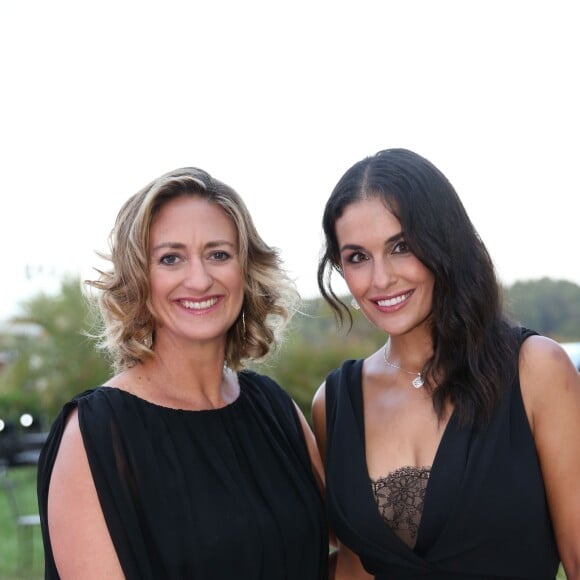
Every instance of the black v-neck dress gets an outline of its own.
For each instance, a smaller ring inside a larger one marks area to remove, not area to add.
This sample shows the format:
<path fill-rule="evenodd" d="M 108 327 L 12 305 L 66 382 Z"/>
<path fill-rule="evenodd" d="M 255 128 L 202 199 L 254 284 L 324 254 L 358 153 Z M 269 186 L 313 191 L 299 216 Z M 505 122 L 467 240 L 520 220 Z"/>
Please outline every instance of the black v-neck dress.
<path fill-rule="evenodd" d="M 427 486 L 416 545 L 412 550 L 395 533 L 380 515 L 372 491 L 365 456 L 364 421 L 361 383 L 363 360 L 349 360 L 329 375 L 326 381 L 327 425 L 326 474 L 330 524 L 341 541 L 359 555 L 366 570 L 380 580 L 407 579 L 467 580 L 522 579 L 553 580 L 556 576 L 559 560 L 540 467 L 531 431 L 524 407 L 518 378 L 506 394 L 487 428 L 480 430 L 472 426 L 460 427 L 454 415 L 450 418 L 436 454 Z"/>
<path fill-rule="evenodd" d="M 199 580 L 319 580 L 327 578 L 328 537 L 324 501 L 315 481 L 302 429 L 294 405 L 288 395 L 269 378 L 249 371 L 239 373 L 240 396 L 227 407 L 210 411 L 175 410 L 150 403 L 121 390 L 103 387 L 85 392 L 66 405 L 54 424 L 40 458 L 38 478 L 40 514 L 45 552 L 45 572 L 47 580 L 59 578 L 51 550 L 47 518 L 48 485 L 67 417 L 74 407 L 78 407 L 79 423 L 91 471 L 108 528 L 126 578 L 130 580 L 194 579 Z"/>

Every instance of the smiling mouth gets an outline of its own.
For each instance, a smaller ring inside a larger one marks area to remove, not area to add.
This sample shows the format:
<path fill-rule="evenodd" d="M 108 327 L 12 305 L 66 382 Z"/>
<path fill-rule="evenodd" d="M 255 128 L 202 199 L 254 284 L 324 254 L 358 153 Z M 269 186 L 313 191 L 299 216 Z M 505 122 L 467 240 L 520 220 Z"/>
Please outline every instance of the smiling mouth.
<path fill-rule="evenodd" d="M 384 299 L 376 301 L 377 305 L 381 307 L 391 307 L 400 304 L 408 299 L 412 295 L 412 290 L 406 293 L 395 297 L 394 298 Z"/>
<path fill-rule="evenodd" d="M 201 301 L 197 301 L 185 300 L 180 301 L 180 304 L 187 309 L 194 310 L 204 310 L 210 308 L 218 302 L 218 297 L 214 297 L 209 299 Z"/>

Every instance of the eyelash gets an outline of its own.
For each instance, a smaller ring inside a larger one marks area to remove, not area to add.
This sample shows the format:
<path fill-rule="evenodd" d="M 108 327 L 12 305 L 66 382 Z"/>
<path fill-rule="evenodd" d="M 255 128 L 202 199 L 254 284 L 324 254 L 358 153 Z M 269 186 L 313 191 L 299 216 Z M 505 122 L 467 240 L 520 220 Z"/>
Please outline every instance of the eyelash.
<path fill-rule="evenodd" d="M 401 240 L 394 245 L 392 253 L 402 254 L 406 253 L 410 253 L 410 250 L 408 245 L 406 241 L 405 240 Z M 395 252 L 398 248 L 400 250 L 396 252 Z M 402 245 L 403 249 L 401 251 L 401 247 Z"/>
<path fill-rule="evenodd" d="M 176 254 L 165 254 L 167 255 L 163 255 L 159 260 L 159 263 L 166 266 L 170 266 L 175 265 L 175 263 L 179 260 L 179 256 Z"/>
<path fill-rule="evenodd" d="M 347 262 L 350 264 L 358 264 L 362 262 L 367 259 L 368 259 L 364 253 L 358 251 L 351 254 L 347 257 Z"/>
<path fill-rule="evenodd" d="M 231 256 L 229 253 L 223 250 L 219 250 L 212 253 L 212 259 L 214 259 L 218 261 L 224 261 L 228 260 Z M 220 254 L 221 258 L 216 257 Z"/>
<path fill-rule="evenodd" d="M 158 260 L 161 265 L 170 266 L 176 265 L 182 258 L 177 254 L 173 253 L 164 255 Z M 219 250 L 211 253 L 210 256 L 210 260 L 220 262 L 224 262 L 230 259 L 231 255 L 227 252 L 223 250 Z"/>
<path fill-rule="evenodd" d="M 391 254 L 398 255 L 411 253 L 407 243 L 405 240 L 400 240 L 393 245 L 391 252 Z M 346 262 L 350 264 L 359 264 L 369 259 L 368 258 L 365 253 L 360 251 L 356 251 L 351 254 L 347 257 Z"/>

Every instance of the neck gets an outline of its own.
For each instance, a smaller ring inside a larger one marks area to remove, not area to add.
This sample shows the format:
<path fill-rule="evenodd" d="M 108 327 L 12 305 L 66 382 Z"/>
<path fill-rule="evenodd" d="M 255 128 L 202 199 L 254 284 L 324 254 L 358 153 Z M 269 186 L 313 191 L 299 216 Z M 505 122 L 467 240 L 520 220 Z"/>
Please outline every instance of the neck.
<path fill-rule="evenodd" d="M 137 382 L 145 397 L 171 407 L 188 408 L 198 410 L 220 408 L 230 403 L 237 397 L 239 390 L 235 373 L 224 368 L 223 357 L 206 359 L 185 357 L 179 351 L 170 356 L 160 354 L 135 367 Z"/>
<path fill-rule="evenodd" d="M 413 336 L 390 336 L 387 341 L 384 347 L 384 353 L 387 354 L 388 360 L 411 371 L 420 372 L 428 359 L 432 356 L 433 352 L 432 344 L 430 336 L 414 337 Z"/>

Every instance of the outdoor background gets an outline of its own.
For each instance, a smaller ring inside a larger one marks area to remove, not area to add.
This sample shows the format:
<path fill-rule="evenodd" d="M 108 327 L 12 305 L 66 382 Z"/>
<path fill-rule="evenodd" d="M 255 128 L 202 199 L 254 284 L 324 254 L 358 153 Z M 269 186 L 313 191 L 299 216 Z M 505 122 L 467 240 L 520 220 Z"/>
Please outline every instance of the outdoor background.
<path fill-rule="evenodd" d="M 578 259 L 577 163 L 580 156 L 580 87 L 576 81 L 580 48 L 579 21 L 574 0 L 391 0 L 199 1 L 105 0 L 94 2 L 32 0 L 0 3 L 0 251 L 3 259 L 0 292 L 0 456 L 11 457 L 8 475 L 23 514 L 35 514 L 35 443 L 66 398 L 107 378 L 109 367 L 80 332 L 91 324 L 80 294 L 80 281 L 102 265 L 95 252 L 107 250 L 107 236 L 124 199 L 162 173 L 181 166 L 199 166 L 234 187 L 243 196 L 265 241 L 278 248 L 306 303 L 294 319 L 283 350 L 260 370 L 276 377 L 309 415 L 311 395 L 329 371 L 346 358 L 362 356 L 385 341 L 357 313 L 352 333 L 339 332 L 327 308 L 318 299 L 315 271 L 321 243 L 320 219 L 327 196 L 346 169 L 365 156 L 388 147 L 409 147 L 434 162 L 455 186 L 493 258 L 515 318 L 560 342 L 580 342 L 580 270 Z M 18 528 L 5 491 L 0 487 L 0 580 L 42 577 L 39 527 Z M 32 552 L 29 547 L 23 532 L 32 531 Z"/>
<path fill-rule="evenodd" d="M 64 403 L 71 397 L 87 388 L 101 384 L 111 374 L 107 363 L 96 351 L 93 344 L 81 333 L 92 325 L 83 297 L 79 278 L 62 279 L 60 289 L 52 294 L 39 294 L 28 299 L 21 306 L 22 316 L 14 319 L 0 328 L 0 355 L 4 355 L 4 364 L 0 371 L 0 463 L 8 463 L 8 475 L 20 503 L 21 513 L 37 514 L 35 491 L 35 462 L 38 450 L 38 442 Z M 346 328 L 339 330 L 327 306 L 319 299 L 306 300 L 293 319 L 285 342 L 279 352 L 258 370 L 274 377 L 292 396 L 310 419 L 310 404 L 314 392 L 330 370 L 338 366 L 344 359 L 366 356 L 384 343 L 385 336 L 369 325 L 359 312 L 353 312 L 354 324 L 349 333 Z M 506 303 L 515 320 L 565 344 L 574 344 L 580 351 L 580 286 L 569 281 L 544 279 L 519 283 L 505 288 Z M 42 554 L 40 533 L 37 526 L 27 529 L 17 526 L 14 514 L 10 511 L 9 496 L 0 490 L 0 579 L 40 578 L 42 574 Z M 17 533 L 32 531 L 32 545 Z M 576 364 L 580 364 L 580 353 Z"/>

